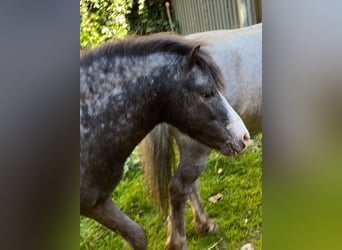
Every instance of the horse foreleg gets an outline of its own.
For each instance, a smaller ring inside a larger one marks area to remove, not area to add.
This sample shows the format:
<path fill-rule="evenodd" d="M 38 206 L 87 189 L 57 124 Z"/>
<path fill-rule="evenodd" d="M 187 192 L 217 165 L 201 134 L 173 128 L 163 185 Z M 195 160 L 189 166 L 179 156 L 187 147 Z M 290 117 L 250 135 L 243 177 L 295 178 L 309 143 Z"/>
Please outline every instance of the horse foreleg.
<path fill-rule="evenodd" d="M 187 249 L 186 243 L 185 226 L 185 213 L 186 203 L 192 191 L 193 187 L 203 170 L 204 169 L 207 156 L 206 152 L 211 150 L 199 144 L 194 150 L 195 143 L 188 147 L 183 147 L 180 151 L 181 153 L 180 157 L 181 161 L 169 184 L 169 189 L 171 208 L 171 213 L 168 219 L 168 237 L 166 245 L 166 249 L 173 249 L 182 250 Z M 205 157 L 202 157 L 204 153 Z"/>
<path fill-rule="evenodd" d="M 185 225 L 185 209 L 186 203 L 191 187 L 186 187 L 180 180 L 177 176 L 173 176 L 169 184 L 169 188 L 171 208 L 171 213 L 168 218 L 168 237 L 166 242 L 165 249 L 172 250 L 187 250 L 186 244 Z"/>
<path fill-rule="evenodd" d="M 142 227 L 132 220 L 119 209 L 115 205 L 109 197 L 105 202 L 96 206 L 93 208 L 88 210 L 84 215 L 95 220 L 122 236 L 126 241 L 129 245 L 131 249 L 138 250 L 145 250 L 147 247 L 147 242 L 146 235 Z"/>
<path fill-rule="evenodd" d="M 196 181 L 192 188 L 191 193 L 189 197 L 190 204 L 192 208 L 193 214 L 194 212 L 194 225 L 196 230 L 198 234 L 203 235 L 216 233 L 217 232 L 219 228 L 218 224 L 211 220 L 207 214 L 204 209 L 198 189 L 198 181 Z"/>

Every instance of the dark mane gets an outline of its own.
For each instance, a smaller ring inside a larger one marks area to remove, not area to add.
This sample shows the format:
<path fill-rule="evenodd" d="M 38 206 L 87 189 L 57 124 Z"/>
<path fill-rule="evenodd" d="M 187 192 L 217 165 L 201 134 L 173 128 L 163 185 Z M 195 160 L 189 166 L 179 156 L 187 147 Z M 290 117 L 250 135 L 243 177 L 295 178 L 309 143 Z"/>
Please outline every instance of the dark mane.
<path fill-rule="evenodd" d="M 184 56 L 190 53 L 193 47 L 199 44 L 185 39 L 182 36 L 162 33 L 146 36 L 132 36 L 120 41 L 108 42 L 94 49 L 80 52 L 80 65 L 85 67 L 91 65 L 91 63 L 97 59 L 102 58 L 112 59 L 118 57 L 136 57 L 145 56 L 156 53 L 162 53 L 175 54 L 180 56 Z M 211 75 L 217 88 L 221 90 L 224 87 L 221 72 L 212 59 L 206 52 L 200 49 L 198 56 L 197 65 L 207 74 Z"/>

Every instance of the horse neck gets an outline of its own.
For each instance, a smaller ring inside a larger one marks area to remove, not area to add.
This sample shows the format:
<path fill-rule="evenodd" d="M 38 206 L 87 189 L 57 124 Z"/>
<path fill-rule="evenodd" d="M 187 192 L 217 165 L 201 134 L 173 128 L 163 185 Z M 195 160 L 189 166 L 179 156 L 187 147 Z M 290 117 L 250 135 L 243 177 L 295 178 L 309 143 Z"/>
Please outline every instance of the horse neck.
<path fill-rule="evenodd" d="M 91 77 L 93 91 L 100 93 L 102 97 L 88 103 L 88 113 L 90 113 L 95 117 L 101 113 L 95 121 L 105 132 L 100 135 L 106 137 L 105 140 L 113 150 L 114 155 L 120 155 L 120 160 L 125 160 L 134 148 L 154 126 L 163 121 L 163 112 L 167 97 L 168 86 L 175 76 L 175 64 L 169 62 L 176 58 L 159 55 L 143 58 L 137 58 L 134 60 L 125 59 L 119 64 L 116 62 L 109 67 L 105 68 L 106 76 L 101 75 L 104 71 L 99 73 L 100 77 Z M 86 88 L 87 83 L 81 81 L 81 90 Z M 90 93 L 81 93 L 81 97 L 86 96 Z M 99 110 L 95 110 L 97 106 Z"/>

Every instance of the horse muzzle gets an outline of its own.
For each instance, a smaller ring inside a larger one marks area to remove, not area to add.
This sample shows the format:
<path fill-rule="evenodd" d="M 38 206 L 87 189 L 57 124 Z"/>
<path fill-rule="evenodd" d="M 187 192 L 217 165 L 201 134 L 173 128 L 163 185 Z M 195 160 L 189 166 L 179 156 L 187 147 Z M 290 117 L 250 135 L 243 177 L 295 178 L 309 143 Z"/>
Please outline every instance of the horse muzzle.
<path fill-rule="evenodd" d="M 248 146 L 250 142 L 250 136 L 248 132 L 244 134 L 241 137 L 235 138 L 231 140 L 226 141 L 226 143 L 220 148 L 220 152 L 225 155 L 228 156 L 235 156 L 244 151 Z"/>

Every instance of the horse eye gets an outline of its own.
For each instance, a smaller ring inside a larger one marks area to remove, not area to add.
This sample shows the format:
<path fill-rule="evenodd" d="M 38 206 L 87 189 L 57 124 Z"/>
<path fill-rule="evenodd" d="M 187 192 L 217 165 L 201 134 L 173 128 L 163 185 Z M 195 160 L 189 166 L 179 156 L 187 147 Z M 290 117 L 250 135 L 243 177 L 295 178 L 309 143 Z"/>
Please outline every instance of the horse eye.
<path fill-rule="evenodd" d="M 207 99 L 212 97 L 213 95 L 214 97 L 214 92 L 204 92 L 202 93 L 202 97 L 203 97 Z"/>

